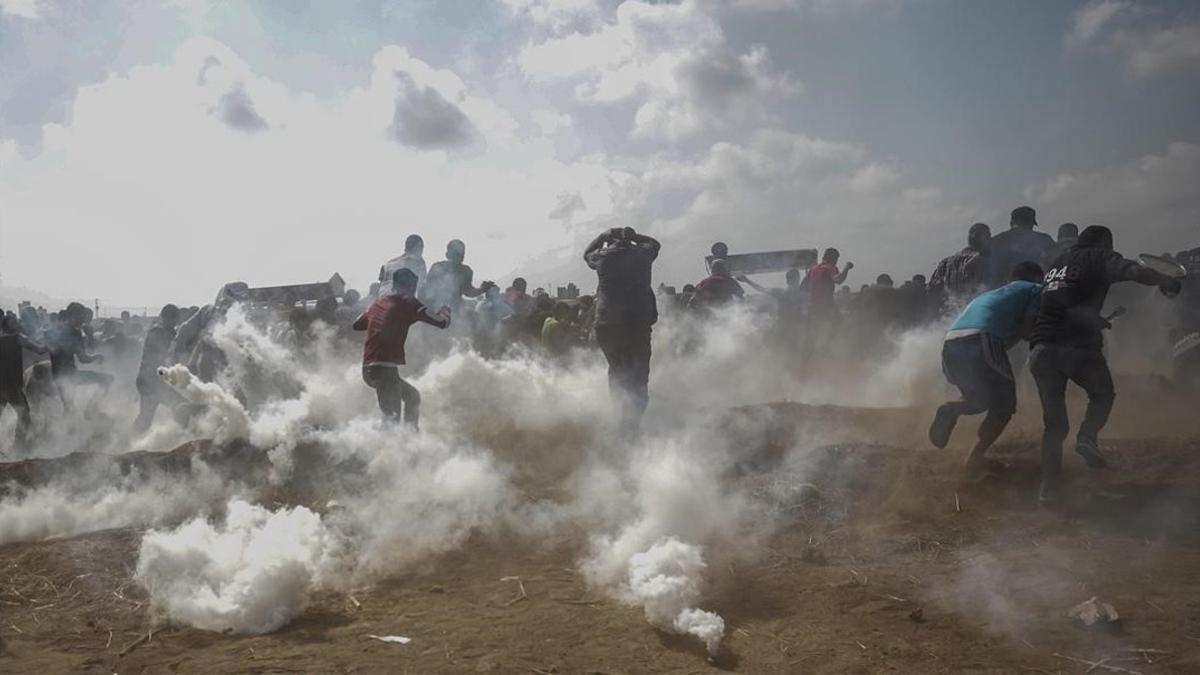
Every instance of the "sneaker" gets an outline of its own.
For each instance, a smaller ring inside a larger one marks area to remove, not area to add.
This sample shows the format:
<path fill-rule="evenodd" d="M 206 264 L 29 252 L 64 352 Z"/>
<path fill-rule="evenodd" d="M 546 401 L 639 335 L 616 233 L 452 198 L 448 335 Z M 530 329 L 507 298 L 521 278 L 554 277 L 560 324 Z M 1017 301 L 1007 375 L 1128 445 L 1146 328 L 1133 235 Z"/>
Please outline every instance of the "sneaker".
<path fill-rule="evenodd" d="M 938 408 L 929 430 L 929 439 L 934 446 L 938 448 L 946 448 L 957 421 L 957 416 L 948 405 L 943 405 Z"/>
<path fill-rule="evenodd" d="M 1082 457 L 1089 468 L 1096 469 L 1102 469 L 1107 467 L 1108 463 L 1097 444 L 1095 440 L 1078 438 L 1075 450 Z"/>

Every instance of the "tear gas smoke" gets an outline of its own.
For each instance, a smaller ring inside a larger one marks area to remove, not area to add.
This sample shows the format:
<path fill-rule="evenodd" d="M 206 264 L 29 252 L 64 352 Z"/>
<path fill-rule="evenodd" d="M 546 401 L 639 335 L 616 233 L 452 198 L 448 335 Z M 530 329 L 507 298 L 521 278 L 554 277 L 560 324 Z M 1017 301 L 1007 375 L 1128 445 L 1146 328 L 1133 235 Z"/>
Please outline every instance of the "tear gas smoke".
<path fill-rule="evenodd" d="M 95 469 L 33 489 L 13 487 L 0 503 L 0 544 L 70 536 L 112 528 L 145 526 L 176 521 L 207 508 L 244 488 L 230 484 L 204 463 L 195 460 L 186 476 L 133 472 L 122 476 L 113 465 L 103 472 Z"/>
<path fill-rule="evenodd" d="M 320 449 L 334 470 L 322 478 L 326 496 L 336 502 L 323 518 L 301 506 L 272 512 L 244 501 L 229 502 L 224 520 L 195 519 L 175 529 L 146 533 L 139 558 L 137 578 L 170 619 L 211 630 L 251 633 L 275 630 L 302 609 L 314 589 L 329 587 L 330 569 L 361 584 L 425 563 L 479 535 L 533 543 L 567 527 L 585 529 L 589 544 L 579 566 L 587 582 L 619 601 L 641 606 L 649 620 L 663 629 L 698 637 L 712 654 L 718 648 L 726 627 L 720 615 L 702 609 L 706 561 L 752 556 L 778 522 L 772 507 L 727 478 L 738 457 L 727 429 L 716 428 L 718 416 L 732 406 L 836 392 L 848 397 L 858 393 L 833 376 L 816 383 L 798 380 L 767 350 L 756 349 L 763 324 L 741 308 L 699 326 L 688 319 L 666 317 L 655 332 L 651 407 L 642 441 L 621 443 L 613 427 L 603 358 L 592 352 L 578 353 L 567 365 L 515 354 L 491 361 L 459 348 L 435 359 L 414 383 L 423 393 L 423 430 L 419 433 L 382 423 L 356 363 L 328 332 L 321 332 L 300 358 L 234 307 L 210 337 L 225 353 L 230 366 L 214 383 L 202 383 L 181 365 L 163 369 L 163 378 L 204 410 L 192 418 L 190 433 L 226 441 L 240 438 L 269 453 L 272 481 L 282 484 L 298 478 L 293 452 L 303 444 Z M 129 516 L 29 528 L 48 497 L 5 500 L 10 530 L 29 536 L 53 536 L 115 526 L 177 522 L 233 495 L 224 485 L 208 490 L 178 481 L 153 518 L 143 509 L 112 509 Z M 72 492 L 54 483 L 44 495 L 73 494 L 64 509 L 83 515 L 106 489 L 95 485 Z M 919 373 L 928 354 L 914 347 L 899 349 L 889 383 Z M 557 497 L 530 500 L 518 486 L 526 484 Z M 150 432 L 152 437 L 175 424 L 164 419 Z"/>
<path fill-rule="evenodd" d="M 171 530 L 146 532 L 142 540 L 134 579 L 148 590 L 152 605 L 173 620 L 207 630 L 240 634 L 261 634 L 279 629 L 306 606 L 311 591 L 321 585 L 332 564 L 337 542 L 317 515 L 303 506 L 274 512 L 240 500 L 229 501 L 223 522 L 216 526 L 201 516 Z"/>
<path fill-rule="evenodd" d="M 201 411 L 199 417 L 191 422 L 195 430 L 214 439 L 218 444 L 237 439 L 243 439 L 249 437 L 250 421 L 247 412 L 237 399 L 216 382 L 203 382 L 192 374 L 185 365 L 177 364 L 172 366 L 159 369 L 158 373 L 163 380 L 180 392 L 192 403 L 200 407 Z"/>
<path fill-rule="evenodd" d="M 658 542 L 646 551 L 634 555 L 630 558 L 627 585 L 625 592 L 626 600 L 642 606 L 649 622 L 661 628 L 683 634 L 692 634 L 704 642 L 710 656 L 716 656 L 725 628 L 724 620 L 717 614 L 693 608 L 701 597 L 700 582 L 706 565 L 699 547 L 668 537 Z"/>

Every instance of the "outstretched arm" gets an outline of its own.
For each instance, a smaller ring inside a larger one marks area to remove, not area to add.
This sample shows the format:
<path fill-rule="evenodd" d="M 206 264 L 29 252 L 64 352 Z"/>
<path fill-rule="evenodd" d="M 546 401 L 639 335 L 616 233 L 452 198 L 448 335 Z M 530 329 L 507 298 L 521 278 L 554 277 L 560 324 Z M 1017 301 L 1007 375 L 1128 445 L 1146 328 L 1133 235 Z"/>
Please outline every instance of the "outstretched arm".
<path fill-rule="evenodd" d="M 483 282 L 478 288 L 473 285 L 473 270 L 466 268 L 461 291 L 464 296 L 472 298 L 476 298 L 486 292 L 494 283 L 487 281 Z"/>
<path fill-rule="evenodd" d="M 736 280 L 747 285 L 759 293 L 770 295 L 772 294 L 771 289 L 766 288 L 748 278 L 746 275 L 738 275 Z"/>
<path fill-rule="evenodd" d="M 849 272 L 854 268 L 854 264 L 852 262 L 848 262 L 845 267 L 843 271 L 838 275 L 834 277 L 834 281 L 836 285 L 840 285 L 845 283 Z"/>
<path fill-rule="evenodd" d="M 23 332 L 18 335 L 18 343 L 24 348 L 39 354 L 45 354 L 49 351 L 47 347 L 42 344 L 27 337 Z"/>
<path fill-rule="evenodd" d="M 1110 282 L 1133 281 L 1142 285 L 1153 286 L 1158 286 L 1163 293 L 1169 295 L 1175 295 L 1181 290 L 1182 284 L 1178 279 L 1161 273 L 1114 253 L 1106 262 L 1105 273 L 1106 279 Z"/>
<path fill-rule="evenodd" d="M 431 314 L 427 306 L 422 305 L 417 315 L 418 320 L 441 329 L 446 329 L 449 325 L 449 312 L 444 308 L 435 314 Z"/>

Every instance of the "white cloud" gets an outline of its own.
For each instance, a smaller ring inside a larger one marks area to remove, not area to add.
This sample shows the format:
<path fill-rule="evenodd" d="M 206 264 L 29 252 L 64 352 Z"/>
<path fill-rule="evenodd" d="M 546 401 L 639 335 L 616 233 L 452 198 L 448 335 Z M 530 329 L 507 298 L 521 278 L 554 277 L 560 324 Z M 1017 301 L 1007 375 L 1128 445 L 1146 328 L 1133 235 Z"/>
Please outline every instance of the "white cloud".
<path fill-rule="evenodd" d="M 1153 251 L 1172 250 L 1200 245 L 1200 200 L 1196 188 L 1200 183 L 1200 144 L 1177 142 L 1169 144 L 1163 154 L 1150 154 L 1127 163 L 1091 172 L 1060 174 L 1029 193 L 1041 211 L 1050 214 L 1057 220 L 1077 222 L 1081 225 L 1102 224 L 1113 228 L 1121 248 Z"/>
<path fill-rule="evenodd" d="M 869 151 L 856 145 L 826 141 L 774 128 L 751 132 L 745 142 L 717 142 L 698 158 L 655 158 L 616 187 L 615 211 L 588 224 L 587 236 L 607 226 L 632 225 L 659 238 L 665 245 L 655 272 L 658 279 L 676 283 L 696 282 L 702 269 L 701 261 L 713 241 L 725 240 L 738 251 L 837 246 L 861 268 L 851 282 L 866 280 L 865 269 L 903 275 L 928 271 L 936 259 L 957 249 L 968 225 L 978 219 L 978 214 L 946 200 L 937 188 L 913 183 L 895 163 L 871 157 Z M 539 261 L 553 278 L 586 278 L 577 255 L 581 240 L 557 257 L 550 255 Z M 939 241 L 946 242 L 943 250 L 936 247 Z"/>
<path fill-rule="evenodd" d="M 1200 24 L 1182 24 L 1156 30 L 1136 31 L 1123 31 L 1114 36 L 1116 45 L 1124 52 L 1128 67 L 1134 75 L 1144 77 L 1154 75 L 1177 68 L 1200 66 Z"/>
<path fill-rule="evenodd" d="M 601 20 L 602 12 L 600 4 L 594 0 L 501 0 L 513 16 L 528 19 L 537 27 L 551 34 L 557 34 L 569 30 L 583 29 L 594 25 Z"/>
<path fill-rule="evenodd" d="M 1107 24 L 1119 14 L 1132 8 L 1132 4 L 1126 0 L 1093 0 L 1076 11 L 1073 15 L 1071 27 L 1065 38 L 1065 43 L 1068 48 L 1079 48 L 1085 46 L 1095 38 Z"/>
<path fill-rule="evenodd" d="M 569 236 L 562 223 L 549 217 L 564 193 L 580 195 L 571 218 L 591 218 L 610 209 L 614 174 L 599 157 L 583 157 L 568 163 L 556 159 L 553 141 L 539 135 L 517 138 L 514 116 L 448 71 L 434 68 L 397 47 L 380 50 L 369 82 L 327 100 L 259 76 L 231 49 L 209 38 L 185 42 L 168 64 L 139 67 L 79 90 L 69 124 L 47 124 L 41 153 L 27 159 L 17 156 L 10 141 L 0 145 L 0 235 L 7 250 L 28 253 L 5 258 L 5 281 L 37 288 L 59 297 L 99 297 L 107 304 L 204 302 L 222 282 L 237 276 L 253 284 L 320 280 L 338 270 L 354 284 L 365 286 L 382 261 L 395 254 L 409 232 L 422 233 L 435 253 L 450 237 L 480 243 L 490 231 L 505 234 L 467 253 L 480 279 L 502 274 L 541 248 L 563 244 Z M 456 107 L 486 143 L 486 151 L 457 159 L 438 149 L 415 149 L 388 140 L 388 128 L 395 123 L 399 72 Z M 228 117 L 231 90 L 270 128 L 246 134 L 246 120 Z"/>
<path fill-rule="evenodd" d="M 1160 15 L 1126 0 L 1093 0 L 1074 13 L 1071 26 L 1063 40 L 1067 48 L 1074 50 L 1090 47 L 1115 54 L 1120 58 L 1128 72 L 1135 77 L 1150 77 L 1175 69 L 1200 65 L 1200 24 L 1186 22 L 1179 18 L 1169 25 L 1152 25 L 1148 23 Z"/>
<path fill-rule="evenodd" d="M 574 83 L 576 100 L 592 105 L 629 101 L 637 102 L 633 133 L 640 137 L 679 140 L 706 130 L 749 126 L 771 121 L 767 105 L 774 99 L 798 94 L 799 86 L 773 69 L 766 48 L 759 45 L 741 54 L 729 47 L 719 22 L 703 2 L 689 0 L 676 4 L 660 4 L 631 0 L 618 6 L 611 20 L 590 30 L 573 32 L 524 46 L 519 59 L 522 70 L 535 81 L 546 83 L 559 81 Z"/>
<path fill-rule="evenodd" d="M 0 14 L 6 14 L 26 19 L 35 19 L 39 17 L 41 0 L 0 0 Z"/>

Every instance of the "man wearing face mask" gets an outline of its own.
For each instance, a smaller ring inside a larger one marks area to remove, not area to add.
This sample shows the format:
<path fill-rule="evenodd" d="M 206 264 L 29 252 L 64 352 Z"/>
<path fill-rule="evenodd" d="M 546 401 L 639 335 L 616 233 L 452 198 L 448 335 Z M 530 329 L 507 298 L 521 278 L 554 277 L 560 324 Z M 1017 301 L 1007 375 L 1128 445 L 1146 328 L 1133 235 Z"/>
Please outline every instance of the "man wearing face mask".
<path fill-rule="evenodd" d="M 494 283 L 485 280 L 477 289 L 473 284 L 473 270 L 463 262 L 465 258 L 465 244 L 456 238 L 448 243 L 446 251 L 446 259 L 431 266 L 420 294 L 420 299 L 428 305 L 436 307 L 447 307 L 453 312 L 457 313 L 462 304 L 463 297 L 475 298 L 484 294 Z"/>
<path fill-rule="evenodd" d="M 1124 258 L 1114 251 L 1111 230 L 1101 226 L 1089 226 L 1082 232 L 1076 245 L 1058 257 L 1046 274 L 1040 309 L 1032 335 L 1031 370 L 1037 384 L 1043 409 L 1044 429 L 1042 444 L 1042 480 L 1039 500 L 1045 504 L 1057 501 L 1061 483 L 1062 445 L 1070 430 L 1065 395 L 1068 380 L 1087 391 L 1088 405 L 1077 435 L 1076 451 L 1091 468 L 1105 468 L 1107 462 L 1098 445 L 1098 435 L 1106 423 L 1115 399 L 1114 385 L 1103 351 L 1102 330 L 1111 325 L 1100 315 L 1111 284 L 1127 281 L 1158 287 L 1165 296 L 1174 297 L 1181 289 L 1181 281 Z"/>

